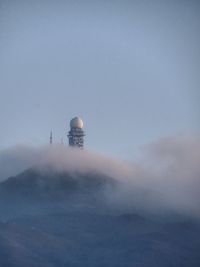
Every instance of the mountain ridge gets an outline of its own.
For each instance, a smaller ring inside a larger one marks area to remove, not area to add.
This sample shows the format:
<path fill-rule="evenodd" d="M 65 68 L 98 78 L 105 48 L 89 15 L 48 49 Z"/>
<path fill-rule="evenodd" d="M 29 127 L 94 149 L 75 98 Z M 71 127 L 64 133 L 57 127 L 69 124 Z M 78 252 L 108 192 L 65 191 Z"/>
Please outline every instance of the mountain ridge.
<path fill-rule="evenodd" d="M 169 222 L 164 220 L 160 221 L 140 214 L 133 210 L 129 212 L 122 210 L 118 213 L 113 212 L 114 207 L 109 206 L 105 194 L 121 186 L 116 179 L 99 173 L 91 172 L 59 172 L 50 168 L 44 171 L 35 168 L 31 168 L 0 183 L 0 266 L 13 267 L 80 267 L 84 266 L 91 267 L 152 267 L 156 266 L 165 267 L 177 266 L 186 267 L 199 267 L 200 259 L 199 253 L 200 241 L 200 224 L 195 221 L 188 221 L 187 218 Z"/>

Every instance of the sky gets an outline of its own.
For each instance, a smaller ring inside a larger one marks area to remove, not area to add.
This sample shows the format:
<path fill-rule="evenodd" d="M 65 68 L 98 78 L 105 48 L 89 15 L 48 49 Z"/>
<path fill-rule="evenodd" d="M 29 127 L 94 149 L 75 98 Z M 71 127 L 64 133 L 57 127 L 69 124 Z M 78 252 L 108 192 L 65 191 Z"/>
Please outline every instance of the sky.
<path fill-rule="evenodd" d="M 187 132 L 199 131 L 199 117 L 200 51 L 200 37 L 199 33 L 200 25 L 200 1 L 128 0 L 120 1 L 116 0 L 72 1 L 42 1 L 36 0 L 12 1 L 0 0 L 0 118 L 1 128 L 0 149 L 22 144 L 35 146 L 48 143 L 51 129 L 54 141 L 60 143 L 61 137 L 67 145 L 67 133 L 69 129 L 69 122 L 72 117 L 79 116 L 83 119 L 86 135 L 85 146 L 94 151 L 123 158 L 131 158 L 136 150 L 143 145 L 165 136 L 177 135 Z"/>

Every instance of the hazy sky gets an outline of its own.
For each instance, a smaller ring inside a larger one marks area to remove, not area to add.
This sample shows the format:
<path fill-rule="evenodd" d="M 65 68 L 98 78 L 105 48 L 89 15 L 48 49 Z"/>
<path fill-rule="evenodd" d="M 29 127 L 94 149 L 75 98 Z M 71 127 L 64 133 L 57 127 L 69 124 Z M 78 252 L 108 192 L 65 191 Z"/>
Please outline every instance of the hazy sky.
<path fill-rule="evenodd" d="M 108 154 L 112 154 L 126 158 L 130 157 L 139 146 L 161 137 L 187 131 L 194 131 L 199 129 L 199 117 L 200 51 L 200 1 L 162 1 L 144 0 L 132 1 L 82 1 L 36 1 L 6 1 L 0 0 L 0 116 L 1 130 L 0 149 L 17 144 L 27 144 L 36 145 L 48 142 L 51 129 L 55 141 L 60 142 L 62 136 L 66 144 L 69 120 L 74 116 L 81 116 L 85 122 L 86 140 L 86 146 L 90 149 Z"/>

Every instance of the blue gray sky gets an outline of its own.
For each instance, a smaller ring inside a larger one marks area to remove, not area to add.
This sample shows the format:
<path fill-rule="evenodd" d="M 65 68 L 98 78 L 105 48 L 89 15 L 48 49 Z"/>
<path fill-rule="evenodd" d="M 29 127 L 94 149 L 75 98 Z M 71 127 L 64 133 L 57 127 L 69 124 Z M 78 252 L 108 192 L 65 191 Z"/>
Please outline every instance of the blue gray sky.
<path fill-rule="evenodd" d="M 199 118 L 200 50 L 200 1 L 167 1 L 162 0 L 114 1 L 36 1 L 6 1 L 0 0 L 0 116 L 1 128 L 0 149 L 18 144 L 37 145 L 49 142 L 49 132 L 53 131 L 54 141 L 59 142 L 62 137 L 67 144 L 67 132 L 69 128 L 69 120 L 75 116 L 83 117 L 86 133 L 86 147 L 99 152 L 118 156 L 124 158 L 129 158 L 142 145 L 163 137 L 186 132 L 199 131 Z"/>

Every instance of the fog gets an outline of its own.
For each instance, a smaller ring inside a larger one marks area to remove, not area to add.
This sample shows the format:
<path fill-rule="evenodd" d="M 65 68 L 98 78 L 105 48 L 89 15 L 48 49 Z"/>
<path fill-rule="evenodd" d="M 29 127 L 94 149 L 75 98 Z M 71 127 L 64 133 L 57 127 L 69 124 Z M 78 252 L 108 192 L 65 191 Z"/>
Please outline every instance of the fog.
<path fill-rule="evenodd" d="M 14 176 L 31 167 L 37 168 L 40 171 L 45 172 L 53 168 L 56 172 L 74 171 L 82 173 L 94 172 L 112 177 L 118 181 L 118 186 L 114 188 L 105 188 L 104 197 L 108 204 L 116 210 L 135 211 L 144 211 L 150 213 L 168 214 L 169 212 L 192 216 L 200 218 L 200 168 L 199 164 L 200 154 L 200 138 L 196 136 L 171 136 L 173 137 L 164 138 L 143 147 L 139 156 L 134 160 L 129 162 L 101 155 L 97 153 L 86 150 L 72 149 L 63 145 L 56 144 L 37 147 L 18 146 L 7 149 L 0 152 L 0 180 L 1 182 L 11 176 Z"/>

